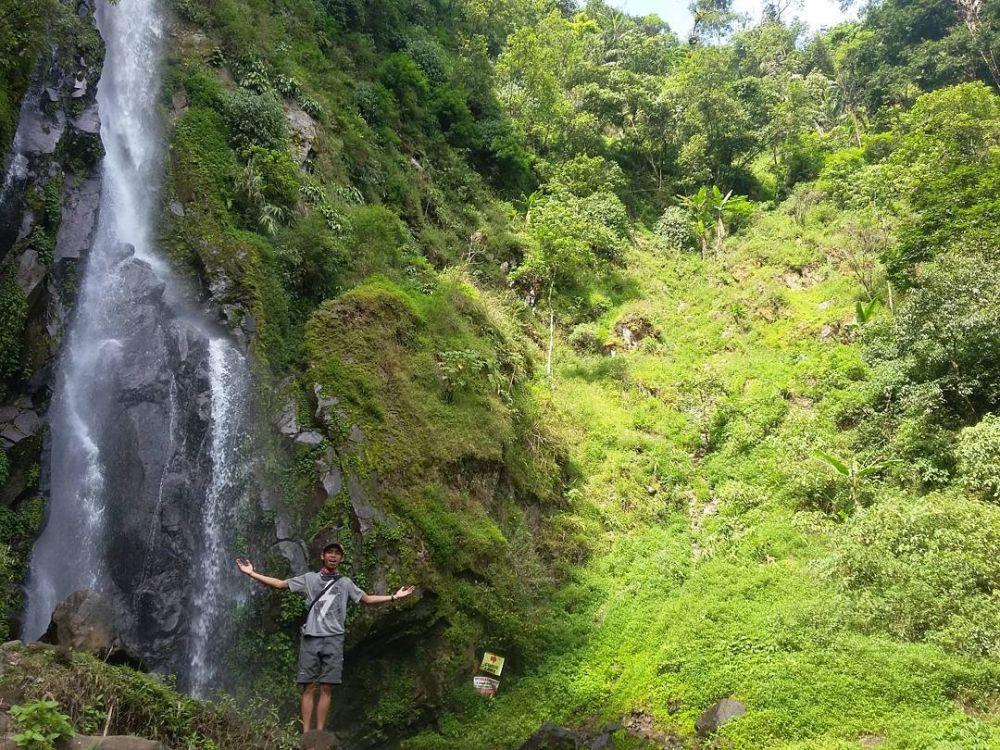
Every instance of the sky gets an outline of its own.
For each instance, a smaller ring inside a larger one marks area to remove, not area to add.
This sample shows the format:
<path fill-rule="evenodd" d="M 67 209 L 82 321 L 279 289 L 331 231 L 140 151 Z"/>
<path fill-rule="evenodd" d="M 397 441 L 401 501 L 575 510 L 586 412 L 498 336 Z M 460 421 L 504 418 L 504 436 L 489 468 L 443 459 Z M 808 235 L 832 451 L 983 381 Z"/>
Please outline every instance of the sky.
<path fill-rule="evenodd" d="M 655 13 L 668 23 L 673 31 L 683 38 L 690 32 L 692 24 L 688 7 L 690 0 L 609 0 L 610 4 L 632 15 L 644 15 L 650 13 Z M 801 8 L 790 10 L 788 18 L 796 16 L 807 22 L 812 30 L 831 25 L 845 19 L 856 17 L 856 11 L 850 11 L 845 14 L 840 10 L 838 0 L 802 0 Z M 734 0 L 734 10 L 748 14 L 755 20 L 760 18 L 763 0 Z"/>

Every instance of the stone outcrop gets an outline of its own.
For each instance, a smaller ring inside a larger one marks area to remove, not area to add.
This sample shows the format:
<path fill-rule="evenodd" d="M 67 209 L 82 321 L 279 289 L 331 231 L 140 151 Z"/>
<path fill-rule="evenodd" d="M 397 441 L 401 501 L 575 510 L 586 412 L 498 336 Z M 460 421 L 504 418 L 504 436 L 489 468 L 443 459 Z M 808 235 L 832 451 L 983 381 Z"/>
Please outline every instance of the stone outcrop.
<path fill-rule="evenodd" d="M 741 716 L 746 713 L 746 705 L 739 701 L 728 697 L 718 701 L 700 715 L 696 721 L 695 728 L 697 734 L 702 737 L 706 737 L 710 735 L 723 725 Z"/>
<path fill-rule="evenodd" d="M 315 730 L 303 733 L 300 742 L 300 746 L 301 750 L 341 750 L 344 746 L 341 744 L 336 735 L 330 732 Z"/>
<path fill-rule="evenodd" d="M 520 746 L 519 750 L 581 750 L 584 746 L 583 741 L 578 734 L 570 730 L 551 723 L 545 723 L 524 743 Z"/>
<path fill-rule="evenodd" d="M 167 746 L 159 742 L 132 736 L 121 735 L 97 737 L 82 735 L 75 735 L 65 746 L 65 750 L 171 750 Z"/>
<path fill-rule="evenodd" d="M 82 590 L 73 593 L 59 604 L 54 611 L 51 624 L 42 640 L 55 645 L 89 653 L 111 663 L 128 664 L 137 668 L 143 668 L 143 662 L 125 647 L 120 629 L 122 614 L 110 600 L 95 591 Z"/>

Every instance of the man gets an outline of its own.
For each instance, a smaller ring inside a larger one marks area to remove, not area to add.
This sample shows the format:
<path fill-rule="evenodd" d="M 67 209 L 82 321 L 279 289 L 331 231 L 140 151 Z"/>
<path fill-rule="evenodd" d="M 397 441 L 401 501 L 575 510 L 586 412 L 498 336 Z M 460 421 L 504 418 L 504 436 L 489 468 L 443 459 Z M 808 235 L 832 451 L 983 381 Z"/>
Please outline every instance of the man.
<path fill-rule="evenodd" d="M 407 597 L 414 592 L 415 586 L 402 587 L 393 595 L 373 595 L 365 593 L 348 577 L 336 573 L 345 556 L 343 547 L 336 542 L 324 547 L 321 556 L 323 565 L 318 572 L 310 572 L 285 580 L 269 577 L 256 572 L 248 559 L 236 558 L 237 565 L 242 573 L 263 584 L 278 589 L 287 589 L 303 595 L 309 606 L 305 622 L 301 630 L 298 680 L 301 690 L 301 712 L 303 731 L 321 730 L 325 727 L 330 705 L 331 685 L 341 683 L 346 614 L 348 601 L 370 605 L 386 603 Z M 320 694 L 315 698 L 317 685 Z"/>

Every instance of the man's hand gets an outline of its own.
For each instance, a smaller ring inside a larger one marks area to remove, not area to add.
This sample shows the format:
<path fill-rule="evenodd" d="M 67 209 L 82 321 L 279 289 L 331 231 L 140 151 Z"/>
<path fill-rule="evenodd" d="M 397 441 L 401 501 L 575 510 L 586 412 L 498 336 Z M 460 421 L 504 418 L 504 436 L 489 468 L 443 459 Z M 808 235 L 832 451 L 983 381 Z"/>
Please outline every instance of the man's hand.
<path fill-rule="evenodd" d="M 242 558 L 236 558 L 236 564 L 241 572 L 251 578 L 265 585 L 278 589 L 289 589 L 287 581 L 263 575 L 255 571 L 253 565 L 248 559 Z"/>
<path fill-rule="evenodd" d="M 408 587 L 402 587 L 391 597 L 396 600 L 409 596 L 415 591 L 415 586 L 412 585 Z"/>

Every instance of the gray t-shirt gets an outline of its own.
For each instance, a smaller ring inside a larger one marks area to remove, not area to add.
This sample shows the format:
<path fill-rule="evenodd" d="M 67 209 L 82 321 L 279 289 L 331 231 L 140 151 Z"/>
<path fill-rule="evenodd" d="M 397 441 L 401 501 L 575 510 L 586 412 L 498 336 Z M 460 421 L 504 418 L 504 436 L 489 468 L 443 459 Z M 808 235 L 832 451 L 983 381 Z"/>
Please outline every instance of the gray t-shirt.
<path fill-rule="evenodd" d="M 331 577 L 324 578 L 319 572 L 308 572 L 286 580 L 291 591 L 302 594 L 309 605 L 316 597 L 322 595 L 309 612 L 306 622 L 302 628 L 302 634 L 321 637 L 344 634 L 348 599 L 356 604 L 365 593 L 348 577 L 342 576 L 327 590 Z"/>

